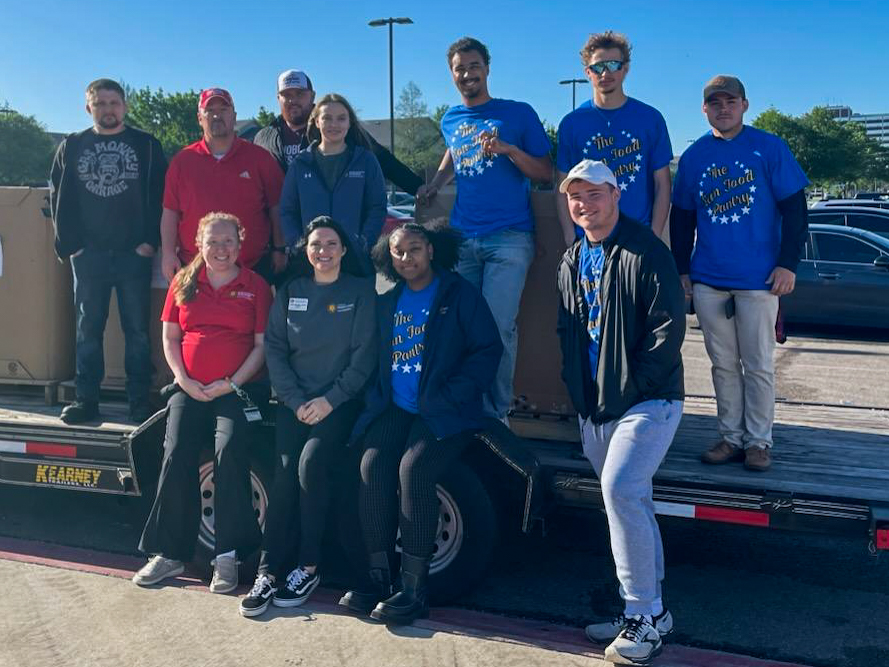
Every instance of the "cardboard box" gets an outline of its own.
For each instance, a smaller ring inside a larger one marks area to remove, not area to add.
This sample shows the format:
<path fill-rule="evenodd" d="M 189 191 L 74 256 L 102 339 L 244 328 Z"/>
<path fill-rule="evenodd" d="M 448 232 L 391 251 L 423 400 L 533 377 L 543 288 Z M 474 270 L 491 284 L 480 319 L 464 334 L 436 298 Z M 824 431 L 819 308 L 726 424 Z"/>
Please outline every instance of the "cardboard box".
<path fill-rule="evenodd" d="M 514 382 L 513 403 L 516 409 L 542 414 L 575 415 L 567 390 L 561 379 L 562 361 L 558 337 L 556 333 L 558 297 L 556 282 L 556 271 L 565 247 L 556 212 L 553 191 L 534 191 L 530 196 L 535 217 L 537 254 L 528 272 L 518 315 L 518 351 Z M 439 193 L 429 207 L 417 207 L 417 217 L 422 222 L 449 215 L 455 199 L 453 194 Z"/>
<path fill-rule="evenodd" d="M 0 378 L 6 381 L 45 382 L 66 380 L 74 376 L 74 325 L 73 286 L 70 265 L 58 261 L 53 248 L 54 234 L 49 212 L 48 188 L 0 187 L 0 304 L 3 320 L 0 336 Z"/>

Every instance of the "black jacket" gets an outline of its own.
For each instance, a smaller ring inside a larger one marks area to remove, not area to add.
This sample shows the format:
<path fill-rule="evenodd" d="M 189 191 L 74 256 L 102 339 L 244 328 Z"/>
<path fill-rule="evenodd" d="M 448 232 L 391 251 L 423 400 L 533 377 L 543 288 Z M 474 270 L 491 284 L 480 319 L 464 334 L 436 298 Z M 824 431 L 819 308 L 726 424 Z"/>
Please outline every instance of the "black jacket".
<path fill-rule="evenodd" d="M 558 328 L 563 359 L 563 377 L 575 408 L 583 418 L 591 418 L 594 423 L 604 423 L 618 418 L 636 404 L 650 399 L 680 400 L 684 398 L 683 366 L 680 352 L 685 333 L 684 292 L 670 251 L 646 226 L 621 215 L 612 235 L 603 242 L 604 259 L 600 289 L 600 349 L 594 383 L 589 361 L 587 324 L 588 308 L 579 280 L 579 261 L 582 239 L 577 241 L 565 253 L 558 268 L 558 288 L 560 293 Z"/>
<path fill-rule="evenodd" d="M 426 327 L 418 399 L 419 413 L 437 439 L 443 439 L 466 430 L 479 429 L 484 425 L 482 396 L 490 387 L 496 375 L 503 349 L 498 329 L 486 301 L 477 289 L 456 273 L 446 271 L 438 274 L 440 282 Z M 393 321 L 399 297 L 405 285 L 400 281 L 393 289 L 378 297 L 377 318 L 379 333 L 379 368 L 377 377 L 366 396 L 366 408 L 356 423 L 353 433 L 353 440 L 361 438 L 372 422 L 392 404 L 391 374 Z"/>
<path fill-rule="evenodd" d="M 59 145 L 51 168 L 50 183 L 51 209 L 55 232 L 55 249 L 59 258 L 63 260 L 84 247 L 84 224 L 79 211 L 77 185 L 73 180 L 78 178 L 75 159 L 78 152 L 81 139 L 93 131 L 89 128 L 81 132 L 70 134 Z M 134 237 L 139 241 L 135 244 L 147 243 L 157 248 L 160 242 L 160 222 L 167 162 L 160 142 L 153 136 L 141 130 L 128 126 L 141 168 L 141 185 L 144 201 L 140 211 L 134 211 L 127 224 L 139 227 Z"/>
<path fill-rule="evenodd" d="M 415 195 L 418 188 L 423 184 L 423 180 L 395 157 L 390 151 L 376 141 L 366 130 L 365 134 L 370 144 L 370 149 L 379 162 L 385 178 L 407 193 Z M 279 115 L 271 124 L 259 130 L 253 139 L 254 143 L 266 149 L 275 157 L 285 174 L 288 166 L 284 154 L 282 135 L 284 122 L 283 117 Z M 305 136 L 300 150 L 306 150 L 309 146 L 309 141 Z"/>

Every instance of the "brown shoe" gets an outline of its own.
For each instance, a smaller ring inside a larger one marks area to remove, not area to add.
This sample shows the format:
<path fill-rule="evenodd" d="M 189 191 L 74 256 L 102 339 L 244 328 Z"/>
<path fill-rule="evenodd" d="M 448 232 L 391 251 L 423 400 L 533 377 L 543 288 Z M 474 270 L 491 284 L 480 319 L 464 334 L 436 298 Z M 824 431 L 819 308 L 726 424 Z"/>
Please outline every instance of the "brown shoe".
<path fill-rule="evenodd" d="M 745 449 L 744 467 L 748 470 L 762 472 L 767 471 L 771 465 L 771 460 L 770 449 L 756 446 L 752 446 Z"/>
<path fill-rule="evenodd" d="M 721 440 L 712 447 L 701 455 L 701 460 L 706 463 L 711 464 L 722 464 L 730 462 L 743 460 L 744 456 L 744 450 L 724 440 Z"/>

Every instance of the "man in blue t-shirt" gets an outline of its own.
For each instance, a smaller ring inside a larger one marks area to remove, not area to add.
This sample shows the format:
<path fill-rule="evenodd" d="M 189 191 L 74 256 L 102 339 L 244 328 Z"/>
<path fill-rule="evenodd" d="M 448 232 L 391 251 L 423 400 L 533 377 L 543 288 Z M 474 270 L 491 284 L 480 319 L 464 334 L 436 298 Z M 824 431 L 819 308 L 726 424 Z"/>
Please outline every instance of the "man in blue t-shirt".
<path fill-rule="evenodd" d="M 535 111 L 526 103 L 490 97 L 487 86 L 490 58 L 486 45 L 468 36 L 452 44 L 448 51 L 448 60 L 454 82 L 461 96 L 463 104 L 451 107 L 442 119 L 441 130 L 448 148 L 432 181 L 418 190 L 417 196 L 421 203 L 434 196 L 443 185 L 456 177 L 457 197 L 451 216 L 451 225 L 461 231 L 466 238 L 456 270 L 483 292 L 496 321 L 504 346 L 504 352 L 495 382 L 485 400 L 485 411 L 491 416 L 504 420 L 510 407 L 517 346 L 516 318 L 527 272 L 534 255 L 534 222 L 529 199 L 530 180 L 549 182 L 552 178 L 549 140 Z"/>
<path fill-rule="evenodd" d="M 670 206 L 670 176 L 669 165 L 672 159 L 672 149 L 665 121 L 656 109 L 624 94 L 623 83 L 629 71 L 631 46 L 623 34 L 607 31 L 591 35 L 580 53 L 585 74 L 592 84 L 593 98 L 563 118 L 558 129 L 557 180 L 562 180 L 572 167 L 584 159 L 599 160 L 607 164 L 615 175 L 621 192 L 620 209 L 624 215 L 650 226 L 659 238 L 665 227 Z M 570 219 L 565 195 L 556 192 L 557 209 L 566 244 L 571 246 L 579 230 Z"/>
<path fill-rule="evenodd" d="M 679 161 L 670 220 L 671 246 L 687 296 L 693 299 L 711 364 L 717 403 L 719 441 L 701 456 L 704 462 L 718 464 L 743 459 L 747 469 L 761 472 L 770 468 L 775 395 L 773 359 L 778 298 L 794 290 L 795 273 L 807 236 L 806 177 L 783 139 L 742 123 L 748 104 L 742 83 L 733 76 L 718 75 L 705 85 L 703 110 L 712 129 L 686 150 Z"/>

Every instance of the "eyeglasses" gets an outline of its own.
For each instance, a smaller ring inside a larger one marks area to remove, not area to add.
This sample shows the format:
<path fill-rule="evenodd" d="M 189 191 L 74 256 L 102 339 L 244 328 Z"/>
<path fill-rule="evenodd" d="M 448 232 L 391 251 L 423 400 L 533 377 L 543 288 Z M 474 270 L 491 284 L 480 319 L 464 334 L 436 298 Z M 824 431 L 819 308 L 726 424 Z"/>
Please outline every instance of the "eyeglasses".
<path fill-rule="evenodd" d="M 617 60 L 604 60 L 589 65 L 587 69 L 595 74 L 600 75 L 604 73 L 606 69 L 611 73 L 619 71 L 623 68 L 625 61 Z"/>

